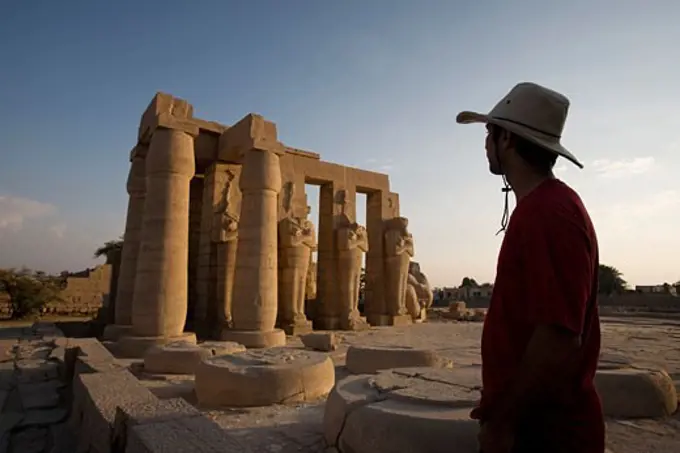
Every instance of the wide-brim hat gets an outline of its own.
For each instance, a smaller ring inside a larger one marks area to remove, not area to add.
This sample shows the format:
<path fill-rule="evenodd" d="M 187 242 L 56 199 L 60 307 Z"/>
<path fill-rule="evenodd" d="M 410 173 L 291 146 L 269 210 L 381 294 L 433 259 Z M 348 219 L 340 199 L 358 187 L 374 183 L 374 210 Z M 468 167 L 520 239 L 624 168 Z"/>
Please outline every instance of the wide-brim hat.
<path fill-rule="evenodd" d="M 525 82 L 517 84 L 488 114 L 465 111 L 458 114 L 456 120 L 460 124 L 478 123 L 493 124 L 501 127 L 549 151 L 570 161 L 582 169 L 584 165 L 569 151 L 561 143 L 561 138 L 568 113 L 570 102 L 564 95 L 534 83 Z"/>

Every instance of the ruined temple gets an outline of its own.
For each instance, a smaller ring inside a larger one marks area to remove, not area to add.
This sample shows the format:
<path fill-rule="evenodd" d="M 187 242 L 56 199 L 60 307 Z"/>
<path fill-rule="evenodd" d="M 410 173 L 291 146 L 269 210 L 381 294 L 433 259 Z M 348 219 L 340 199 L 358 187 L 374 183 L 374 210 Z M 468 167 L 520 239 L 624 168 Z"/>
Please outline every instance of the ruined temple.
<path fill-rule="evenodd" d="M 141 118 L 136 145 L 130 153 L 131 165 L 127 185 L 129 200 L 115 310 L 115 324 L 108 327 L 108 337 L 123 338 L 121 348 L 141 351 L 154 344 L 192 338 L 191 330 L 205 337 L 233 340 L 250 347 L 262 347 L 285 343 L 285 335 L 320 329 L 360 329 L 369 325 L 392 325 L 410 323 L 414 317 L 406 309 L 409 263 L 414 251 L 407 219 L 400 217 L 398 194 L 391 191 L 388 175 L 323 161 L 318 154 L 286 146 L 278 140 L 276 125 L 256 114 L 249 114 L 232 127 L 194 117 L 192 104 L 167 94 L 157 93 Z M 312 252 L 317 252 L 315 319 L 306 319 L 304 304 Z M 309 208 L 304 185 L 319 185 L 318 232 L 307 218 Z M 364 253 L 366 265 L 365 318 L 357 310 L 360 273 Z M 356 224 L 356 193 L 366 194 L 366 226 Z"/>

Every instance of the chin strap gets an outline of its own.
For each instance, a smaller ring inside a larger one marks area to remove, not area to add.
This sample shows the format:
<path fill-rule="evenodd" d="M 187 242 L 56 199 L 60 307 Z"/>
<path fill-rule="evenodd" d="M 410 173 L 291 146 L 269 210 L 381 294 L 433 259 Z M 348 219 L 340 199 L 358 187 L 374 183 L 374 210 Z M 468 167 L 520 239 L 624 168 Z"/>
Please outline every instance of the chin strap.
<path fill-rule="evenodd" d="M 496 157 L 499 168 L 501 173 L 504 186 L 501 190 L 504 195 L 504 207 L 502 216 L 501 221 L 501 227 L 496 234 L 496 236 L 502 232 L 505 232 L 509 221 L 509 194 L 512 190 L 502 169 L 500 155 L 498 151 L 499 147 L 497 137 L 494 137 L 494 144 Z"/>
<path fill-rule="evenodd" d="M 502 175 L 504 186 L 501 190 L 504 194 L 504 207 L 502 216 L 501 221 L 501 227 L 496 234 L 496 236 L 502 232 L 506 230 L 509 220 L 509 194 L 512 190 L 507 181 L 505 175 Z"/>

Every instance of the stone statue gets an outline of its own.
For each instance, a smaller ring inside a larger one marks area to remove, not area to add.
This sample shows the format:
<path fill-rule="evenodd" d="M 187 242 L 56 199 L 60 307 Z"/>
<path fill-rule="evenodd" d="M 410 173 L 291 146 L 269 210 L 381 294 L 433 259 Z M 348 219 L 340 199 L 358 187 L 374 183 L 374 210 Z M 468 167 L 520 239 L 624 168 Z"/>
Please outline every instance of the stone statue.
<path fill-rule="evenodd" d="M 307 300 L 315 300 L 317 296 L 317 264 L 313 260 L 313 258 L 310 254 L 310 262 L 307 274 L 306 286 L 305 293 L 306 293 L 305 298 Z"/>
<path fill-rule="evenodd" d="M 280 326 L 288 335 L 311 330 L 311 322 L 305 317 L 305 304 L 306 284 L 311 255 L 316 246 L 316 237 L 313 223 L 305 217 L 299 217 L 287 216 L 279 222 L 279 271 L 278 320 Z"/>
<path fill-rule="evenodd" d="M 414 321 L 425 321 L 427 308 L 431 307 L 433 300 L 433 294 L 427 278 L 424 273 L 421 272 L 419 263 L 415 262 L 410 262 L 409 266 L 408 285 L 406 299 L 406 307 L 408 312 Z"/>
<path fill-rule="evenodd" d="M 414 254 L 414 244 L 412 235 L 408 231 L 408 219 L 404 217 L 396 217 L 386 221 L 384 237 L 385 239 L 385 252 L 387 285 L 386 292 L 387 313 L 391 316 L 398 316 L 406 314 L 406 293 L 407 289 L 409 264 L 411 259 Z"/>
<path fill-rule="evenodd" d="M 217 245 L 216 251 L 218 272 L 217 285 L 218 329 L 230 328 L 232 324 L 231 306 L 232 302 L 232 292 L 236 259 L 239 217 L 230 211 L 232 192 L 232 183 L 235 177 L 234 173 L 226 171 L 227 178 L 222 195 L 222 199 L 215 212 L 215 218 L 212 231 L 212 239 Z"/>
<path fill-rule="evenodd" d="M 338 279 L 338 298 L 337 302 L 341 313 L 340 326 L 346 330 L 359 330 L 369 327 L 361 318 L 358 308 L 360 289 L 362 262 L 363 254 L 367 252 L 369 248 L 367 232 L 363 226 L 351 221 L 345 216 L 345 221 L 336 228 Z"/>

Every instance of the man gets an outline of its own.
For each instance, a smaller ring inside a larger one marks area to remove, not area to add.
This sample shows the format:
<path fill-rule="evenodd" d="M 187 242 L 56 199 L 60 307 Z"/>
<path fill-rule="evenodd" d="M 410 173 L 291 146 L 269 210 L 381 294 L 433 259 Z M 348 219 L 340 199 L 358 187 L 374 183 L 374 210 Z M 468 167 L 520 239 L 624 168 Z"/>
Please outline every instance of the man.
<path fill-rule="evenodd" d="M 586 209 L 576 192 L 555 177 L 552 170 L 558 157 L 563 157 L 582 169 L 582 165 L 560 142 L 569 106 L 569 100 L 561 94 L 532 83 L 519 83 L 487 115 L 464 111 L 457 116 L 458 123 L 485 123 L 487 128 L 486 152 L 491 172 L 505 179 L 506 205 L 502 225 L 505 235 L 498 259 L 496 281 L 482 336 L 482 400 L 471 416 L 480 421 L 480 448 L 483 453 L 520 453 L 539 452 L 602 453 L 604 449 L 604 423 L 601 404 L 593 384 L 600 348 L 600 327 L 596 300 L 598 285 L 598 246 L 594 229 Z M 511 218 L 507 220 L 507 193 L 510 189 L 515 193 L 517 204 Z"/>

